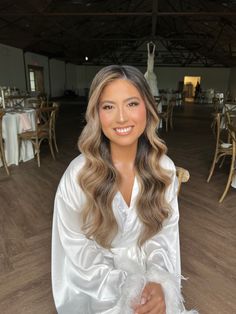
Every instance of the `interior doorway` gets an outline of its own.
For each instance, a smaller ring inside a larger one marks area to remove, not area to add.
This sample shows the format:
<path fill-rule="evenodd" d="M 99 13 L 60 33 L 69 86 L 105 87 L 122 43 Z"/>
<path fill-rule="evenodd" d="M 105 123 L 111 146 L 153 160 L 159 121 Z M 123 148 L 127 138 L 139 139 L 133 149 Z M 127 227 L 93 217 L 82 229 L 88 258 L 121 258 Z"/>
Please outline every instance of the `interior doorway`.
<path fill-rule="evenodd" d="M 33 93 L 40 94 L 44 93 L 44 78 L 43 67 L 29 65 L 28 68 L 29 74 L 30 92 Z"/>
<path fill-rule="evenodd" d="M 184 95 L 185 101 L 189 102 L 193 102 L 195 97 L 197 96 L 196 93 L 196 89 L 197 83 L 199 87 L 200 86 L 201 78 L 200 76 L 185 76 L 184 79 L 184 87 L 183 92 L 184 90 Z"/>

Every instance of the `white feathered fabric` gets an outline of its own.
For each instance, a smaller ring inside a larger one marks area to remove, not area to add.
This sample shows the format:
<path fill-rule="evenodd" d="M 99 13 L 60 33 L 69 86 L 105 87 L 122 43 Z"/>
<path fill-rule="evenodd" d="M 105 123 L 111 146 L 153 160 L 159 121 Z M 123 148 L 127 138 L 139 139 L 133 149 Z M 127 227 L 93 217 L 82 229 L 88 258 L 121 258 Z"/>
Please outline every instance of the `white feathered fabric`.
<path fill-rule="evenodd" d="M 145 243 L 141 249 L 137 245 L 137 240 L 142 226 L 136 214 L 135 201 L 139 191 L 138 183 L 136 177 L 134 182 L 130 206 L 126 204 L 120 192 L 115 195 L 112 206 L 119 228 L 118 233 L 113 241 L 111 250 L 104 249 L 95 242 L 85 237 L 81 231 L 81 223 L 79 215 L 85 197 L 78 184 L 78 174 L 84 163 L 84 158 L 81 154 L 71 163 L 61 179 L 56 195 L 54 209 L 52 243 L 52 285 L 55 304 L 59 314 L 133 314 L 132 305 L 140 301 L 142 291 L 146 283 L 150 281 L 161 283 L 165 295 L 166 309 L 166 314 L 198 313 L 194 311 L 186 312 L 183 306 L 180 284 L 181 279 L 178 224 L 179 216 L 176 192 L 178 185 L 175 175 L 175 168 L 173 162 L 165 155 L 161 161 L 162 167 L 173 173 L 173 181 L 166 193 L 166 198 L 172 208 L 172 215 L 165 222 L 161 231 Z"/>

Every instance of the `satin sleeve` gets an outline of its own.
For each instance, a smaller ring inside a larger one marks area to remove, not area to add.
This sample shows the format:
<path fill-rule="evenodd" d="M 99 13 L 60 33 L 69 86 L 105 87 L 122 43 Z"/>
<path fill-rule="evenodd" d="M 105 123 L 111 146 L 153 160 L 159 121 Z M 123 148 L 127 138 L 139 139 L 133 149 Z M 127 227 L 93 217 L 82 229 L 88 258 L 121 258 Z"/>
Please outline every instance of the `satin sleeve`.
<path fill-rule="evenodd" d="M 173 170 L 172 182 L 166 192 L 166 199 L 170 206 L 171 210 L 171 214 L 168 219 L 164 222 L 162 230 L 152 238 L 146 242 L 144 250 L 146 255 L 146 274 L 147 282 L 155 282 L 161 285 L 165 296 L 166 314 L 172 314 L 187 313 L 184 308 L 183 299 L 181 292 L 181 274 L 180 257 L 179 234 L 179 213 L 177 196 L 178 182 L 176 175 L 175 166 Z M 197 313 L 195 312 L 189 311 L 188 313 Z"/>
<path fill-rule="evenodd" d="M 57 312 L 61 314 L 74 314 L 82 313 L 86 314 L 95 313 L 119 313 L 117 304 L 122 294 L 122 289 L 127 276 L 125 271 L 120 270 L 114 267 L 113 259 L 109 251 L 101 247 L 94 241 L 87 239 L 81 231 L 79 210 L 83 202 L 82 191 L 79 189 L 75 174 L 71 173 L 71 168 L 64 175 L 61 181 L 56 194 L 54 210 L 52 240 L 52 282 L 53 294 Z"/>
<path fill-rule="evenodd" d="M 166 199 L 171 208 L 170 215 L 164 222 L 162 230 L 149 240 L 145 244 L 146 263 L 147 271 L 151 269 L 155 269 L 164 271 L 175 274 L 179 278 L 181 273 L 180 258 L 179 233 L 179 213 L 177 195 L 178 185 L 178 181 L 176 175 L 175 168 L 173 171 L 172 182 L 168 189 L 166 193 Z"/>

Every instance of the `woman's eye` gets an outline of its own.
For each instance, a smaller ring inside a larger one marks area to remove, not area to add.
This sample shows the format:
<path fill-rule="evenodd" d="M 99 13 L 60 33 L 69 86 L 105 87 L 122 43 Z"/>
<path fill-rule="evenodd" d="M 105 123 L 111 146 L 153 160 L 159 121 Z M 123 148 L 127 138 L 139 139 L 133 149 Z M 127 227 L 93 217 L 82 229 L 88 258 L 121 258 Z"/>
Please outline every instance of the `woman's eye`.
<path fill-rule="evenodd" d="M 104 110 L 110 110 L 114 107 L 111 105 L 103 105 L 102 108 Z"/>
<path fill-rule="evenodd" d="M 137 102 L 131 102 L 127 105 L 130 107 L 134 107 L 140 104 Z"/>

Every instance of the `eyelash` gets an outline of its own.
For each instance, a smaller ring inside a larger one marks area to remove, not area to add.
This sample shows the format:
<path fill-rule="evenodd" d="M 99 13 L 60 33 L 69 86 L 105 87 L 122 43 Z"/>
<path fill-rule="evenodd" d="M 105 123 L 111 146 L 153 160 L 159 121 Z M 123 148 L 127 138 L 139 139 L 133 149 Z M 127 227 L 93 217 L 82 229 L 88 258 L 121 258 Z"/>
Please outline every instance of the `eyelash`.
<path fill-rule="evenodd" d="M 130 107 L 134 107 L 139 105 L 139 103 L 137 102 L 132 102 L 127 105 Z"/>
<path fill-rule="evenodd" d="M 113 108 L 112 105 L 105 105 L 101 108 L 104 110 L 111 110 Z"/>
<path fill-rule="evenodd" d="M 139 103 L 137 102 L 130 102 L 129 104 L 128 102 L 128 107 L 135 107 L 139 105 Z M 105 105 L 101 108 L 104 110 L 110 110 L 114 107 L 111 105 Z"/>

